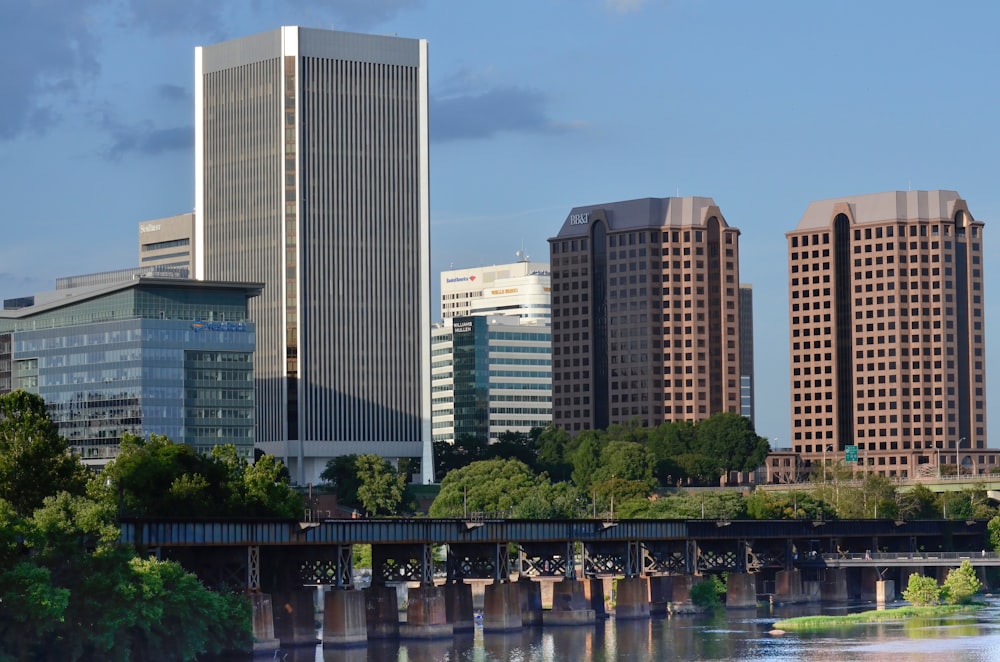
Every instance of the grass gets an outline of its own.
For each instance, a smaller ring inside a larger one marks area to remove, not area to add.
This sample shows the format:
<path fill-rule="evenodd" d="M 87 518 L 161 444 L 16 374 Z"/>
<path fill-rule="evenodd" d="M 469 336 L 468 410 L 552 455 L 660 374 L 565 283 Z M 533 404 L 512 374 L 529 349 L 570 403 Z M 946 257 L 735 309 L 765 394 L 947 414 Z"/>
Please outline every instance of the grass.
<path fill-rule="evenodd" d="M 924 607 L 905 606 L 893 609 L 877 610 L 834 616 L 805 616 L 782 620 L 775 623 L 772 629 L 790 632 L 805 632 L 875 623 L 897 621 L 912 617 L 938 617 L 978 609 L 983 605 L 939 605 Z"/>

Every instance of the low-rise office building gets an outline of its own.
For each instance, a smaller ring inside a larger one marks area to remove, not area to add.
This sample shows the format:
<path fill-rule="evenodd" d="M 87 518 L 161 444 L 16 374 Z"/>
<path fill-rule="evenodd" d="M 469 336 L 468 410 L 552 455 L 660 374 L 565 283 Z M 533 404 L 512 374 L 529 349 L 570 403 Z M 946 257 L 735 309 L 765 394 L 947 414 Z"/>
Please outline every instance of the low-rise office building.
<path fill-rule="evenodd" d="M 123 433 L 145 436 L 158 433 L 206 452 L 217 444 L 233 443 L 245 458 L 254 456 L 254 363 L 255 329 L 247 314 L 248 300 L 260 293 L 261 285 L 143 277 L 84 290 L 63 298 L 0 313 L 0 393 L 22 389 L 42 396 L 59 431 L 86 463 L 99 466 L 116 456 Z"/>

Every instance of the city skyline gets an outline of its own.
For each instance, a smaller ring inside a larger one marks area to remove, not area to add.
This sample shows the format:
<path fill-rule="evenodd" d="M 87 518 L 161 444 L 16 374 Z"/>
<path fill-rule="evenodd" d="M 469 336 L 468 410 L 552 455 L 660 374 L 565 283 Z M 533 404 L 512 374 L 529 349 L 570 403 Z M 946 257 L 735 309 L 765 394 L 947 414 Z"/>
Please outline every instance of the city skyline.
<path fill-rule="evenodd" d="M 434 2 L 371 2 L 341 10 L 301 2 L 215 3 L 92 0 L 0 9 L 0 29 L 13 53 L 30 52 L 34 56 L 2 70 L 8 102 L 0 112 L 0 190 L 8 204 L 0 262 L 0 299 L 51 289 L 56 277 L 135 266 L 135 223 L 193 210 L 192 47 L 294 24 L 429 39 L 431 123 L 431 282 L 442 270 L 507 263 L 520 248 L 537 262 L 546 260 L 547 244 L 573 205 L 680 194 L 712 197 L 741 232 L 741 280 L 754 286 L 757 384 L 756 430 L 778 447 L 790 447 L 789 335 L 786 233 L 794 229 L 811 201 L 895 190 L 957 189 L 986 227 L 983 254 L 997 252 L 989 224 L 1000 215 L 1000 195 L 992 185 L 998 136 L 988 69 L 1000 50 L 990 32 L 1000 8 L 983 2 L 942 9 L 937 2 L 892 2 L 837 8 L 801 3 L 588 2 L 507 3 L 499 9 Z M 988 263 L 984 269 L 988 407 L 998 402 L 995 304 L 998 295 Z M 959 26 L 959 37 L 942 29 L 944 24 Z M 507 48 L 512 33 L 524 47 Z"/>

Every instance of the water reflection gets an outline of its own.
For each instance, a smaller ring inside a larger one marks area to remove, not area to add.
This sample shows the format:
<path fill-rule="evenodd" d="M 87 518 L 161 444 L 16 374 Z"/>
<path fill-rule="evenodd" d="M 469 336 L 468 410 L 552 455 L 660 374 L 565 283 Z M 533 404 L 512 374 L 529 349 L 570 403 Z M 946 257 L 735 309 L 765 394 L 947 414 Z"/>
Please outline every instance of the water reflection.
<path fill-rule="evenodd" d="M 798 635 L 773 636 L 768 633 L 776 620 L 791 616 L 856 611 L 873 605 L 831 608 L 807 605 L 726 613 L 723 609 L 713 614 L 616 622 L 612 619 L 588 626 L 530 628 L 514 633 L 483 633 L 481 629 L 449 639 L 429 641 L 371 642 L 366 646 L 350 649 L 307 648 L 282 650 L 276 658 L 296 662 L 608 662 L 618 661 L 655 662 L 662 660 L 701 660 L 765 662 L 792 660 L 799 662 L 827 662 L 844 660 L 866 662 L 936 661 L 944 659 L 950 662 L 1000 662 L 1000 608 L 995 605 L 977 612 L 936 619 L 921 618 Z"/>

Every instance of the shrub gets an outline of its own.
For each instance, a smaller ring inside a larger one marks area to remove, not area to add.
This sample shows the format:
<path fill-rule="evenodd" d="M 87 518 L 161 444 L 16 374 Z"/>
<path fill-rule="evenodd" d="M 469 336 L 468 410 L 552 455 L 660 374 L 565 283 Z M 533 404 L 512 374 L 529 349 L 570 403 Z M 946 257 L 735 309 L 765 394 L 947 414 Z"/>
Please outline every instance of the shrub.
<path fill-rule="evenodd" d="M 720 595 L 725 593 L 726 589 L 725 585 L 717 575 L 712 575 L 693 585 L 690 591 L 691 600 L 694 605 L 701 608 L 713 608 L 721 605 Z"/>
<path fill-rule="evenodd" d="M 942 590 L 935 579 L 930 577 L 926 577 L 916 573 L 912 573 L 909 578 L 907 587 L 903 592 L 903 598 L 915 606 L 929 606 L 941 604 Z"/>
<path fill-rule="evenodd" d="M 977 578 L 975 570 L 969 561 L 965 559 L 959 567 L 949 571 L 942 590 L 944 600 L 949 604 L 965 604 L 971 601 L 972 596 L 982 588 L 982 584 Z"/>

